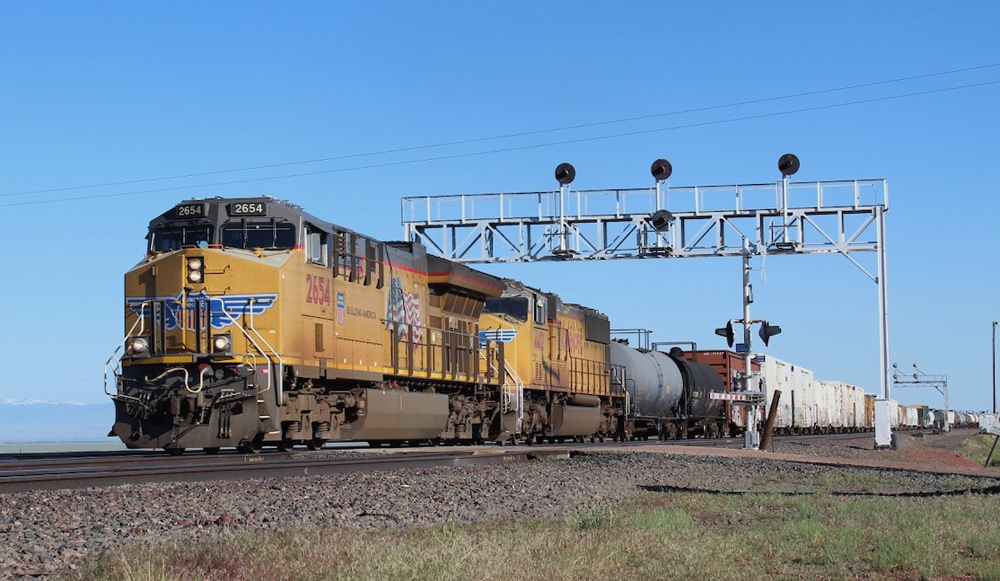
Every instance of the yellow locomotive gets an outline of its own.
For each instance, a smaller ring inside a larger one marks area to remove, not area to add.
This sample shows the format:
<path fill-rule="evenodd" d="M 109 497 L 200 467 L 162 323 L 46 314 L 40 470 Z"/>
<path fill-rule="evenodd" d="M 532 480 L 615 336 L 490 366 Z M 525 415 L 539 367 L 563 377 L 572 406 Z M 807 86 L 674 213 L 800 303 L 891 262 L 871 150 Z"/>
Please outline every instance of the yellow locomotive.
<path fill-rule="evenodd" d="M 608 318 L 597 311 L 579 305 L 563 303 L 557 295 L 543 292 L 508 279 L 503 297 L 487 299 L 484 313 L 480 320 L 481 336 L 504 345 L 506 373 L 518 390 L 506 398 L 512 401 L 518 414 L 505 416 L 508 421 L 514 419 L 515 423 L 504 426 L 507 430 L 521 435 L 528 441 L 582 436 L 613 437 L 623 432 L 624 390 L 619 382 L 613 382 L 609 362 L 610 324 Z"/>
<path fill-rule="evenodd" d="M 176 454 L 193 447 L 213 453 L 226 446 L 254 452 L 269 443 L 285 450 L 299 443 L 318 448 L 328 441 L 409 442 L 511 440 L 522 436 L 555 438 L 611 435 L 621 427 L 623 392 L 613 389 L 607 364 L 609 328 L 607 318 L 593 310 L 561 303 L 557 298 L 426 253 L 420 244 L 380 241 L 319 219 L 285 200 L 256 198 L 186 200 L 150 222 L 146 258 L 125 275 L 125 338 L 110 361 L 114 369 L 116 417 L 112 432 L 131 448 L 162 448 Z M 522 298 L 530 304 L 527 317 L 520 314 Z"/>

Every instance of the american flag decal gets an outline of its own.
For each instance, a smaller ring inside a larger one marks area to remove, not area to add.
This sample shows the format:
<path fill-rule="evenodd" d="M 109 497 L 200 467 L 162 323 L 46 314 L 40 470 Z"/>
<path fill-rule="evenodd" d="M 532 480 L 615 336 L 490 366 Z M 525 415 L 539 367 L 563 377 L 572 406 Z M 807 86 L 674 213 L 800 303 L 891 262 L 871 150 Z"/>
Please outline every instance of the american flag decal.
<path fill-rule="evenodd" d="M 421 325 L 421 313 L 419 292 L 408 293 L 403 291 L 400 277 L 392 277 L 388 297 L 386 324 L 387 328 L 391 329 L 394 323 L 400 323 L 397 340 L 402 341 L 407 340 L 408 331 L 411 327 L 413 331 L 413 341 L 418 342 L 423 339 L 423 329 Z"/>

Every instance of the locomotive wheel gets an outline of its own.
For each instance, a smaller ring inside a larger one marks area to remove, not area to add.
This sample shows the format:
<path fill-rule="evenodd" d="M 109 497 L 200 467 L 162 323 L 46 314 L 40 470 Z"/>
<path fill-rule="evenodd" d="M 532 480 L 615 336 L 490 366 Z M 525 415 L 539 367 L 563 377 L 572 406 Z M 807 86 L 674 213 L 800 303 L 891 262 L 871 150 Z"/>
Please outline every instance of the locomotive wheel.
<path fill-rule="evenodd" d="M 164 448 L 165 451 L 172 456 L 178 456 L 182 455 L 185 451 L 185 448 Z"/>
<path fill-rule="evenodd" d="M 219 447 L 207 447 L 203 448 L 204 453 L 208 455 L 215 455 L 219 453 L 220 449 Z"/>

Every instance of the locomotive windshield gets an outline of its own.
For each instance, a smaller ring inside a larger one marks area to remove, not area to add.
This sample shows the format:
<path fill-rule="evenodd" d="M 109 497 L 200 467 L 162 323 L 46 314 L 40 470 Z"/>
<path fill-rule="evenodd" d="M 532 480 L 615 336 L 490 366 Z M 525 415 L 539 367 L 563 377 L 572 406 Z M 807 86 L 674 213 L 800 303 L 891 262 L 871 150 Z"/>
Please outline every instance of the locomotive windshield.
<path fill-rule="evenodd" d="M 292 224 L 269 222 L 255 223 L 251 222 L 224 224 L 221 229 L 221 244 L 226 247 L 231 247 L 248 249 L 257 248 L 268 250 L 282 250 L 291 249 L 296 246 L 295 228 Z"/>
<path fill-rule="evenodd" d="M 150 243 L 150 249 L 155 252 L 167 252 L 177 250 L 184 246 L 205 246 L 211 243 L 211 229 L 207 226 L 162 228 L 153 231 Z"/>
<path fill-rule="evenodd" d="M 525 297 L 502 297 L 504 298 L 487 299 L 485 304 L 484 313 L 504 314 L 522 321 L 527 321 L 529 309 L 529 300 Z"/>

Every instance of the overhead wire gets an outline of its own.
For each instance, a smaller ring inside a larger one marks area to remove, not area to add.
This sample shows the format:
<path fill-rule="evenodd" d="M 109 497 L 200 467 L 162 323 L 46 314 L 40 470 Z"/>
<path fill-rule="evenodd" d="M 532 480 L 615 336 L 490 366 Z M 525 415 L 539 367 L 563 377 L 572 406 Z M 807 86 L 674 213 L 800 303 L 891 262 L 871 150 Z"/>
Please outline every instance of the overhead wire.
<path fill-rule="evenodd" d="M 686 124 L 601 135 L 470 152 L 465 152 L 406 160 L 400 160 L 348 167 L 208 183 L 172 186 L 160 188 L 17 202 L 0 204 L 0 208 L 108 198 L 235 185 L 358 171 L 488 155 L 536 149 L 671 131 L 785 116 L 794 114 L 818 111 L 941 93 L 1000 84 L 1000 79 L 982 82 L 844 102 L 820 105 L 787 110 L 696 122 Z"/>
<path fill-rule="evenodd" d="M 870 82 L 796 93 L 672 111 L 533 130 L 497 135 L 342 155 L 294 161 L 158 177 L 55 188 L 30 190 L 0 194 L 1 198 L 120 186 L 237 173 L 369 157 L 470 144 L 603 126 L 738 107 L 819 95 L 969 72 L 1000 67 L 1000 63 L 987 64 Z"/>

